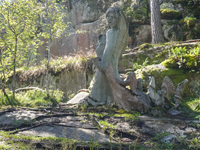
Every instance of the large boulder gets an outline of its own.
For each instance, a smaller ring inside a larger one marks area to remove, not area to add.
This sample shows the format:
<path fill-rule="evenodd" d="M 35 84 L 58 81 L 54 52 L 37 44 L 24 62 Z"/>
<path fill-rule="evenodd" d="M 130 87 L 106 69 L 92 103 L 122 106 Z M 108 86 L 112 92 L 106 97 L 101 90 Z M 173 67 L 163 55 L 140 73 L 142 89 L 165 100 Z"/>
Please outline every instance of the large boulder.
<path fill-rule="evenodd" d="M 98 0 L 99 1 L 89 0 L 72 0 L 68 2 L 66 2 L 68 7 L 69 12 L 65 12 L 68 13 L 68 17 L 66 18 L 66 22 L 70 22 L 69 28 L 66 29 L 66 33 L 68 33 L 67 37 L 63 36 L 60 38 L 55 40 L 53 43 L 51 51 L 52 52 L 52 56 L 62 56 L 80 53 L 84 53 L 94 51 L 95 48 L 98 40 L 98 36 L 99 31 L 98 31 L 101 27 L 101 26 L 106 24 L 102 22 L 101 16 L 105 14 L 106 10 L 115 2 L 119 1 L 121 0 L 108 0 L 104 1 Z M 41 46 L 38 50 L 40 54 L 39 59 L 42 60 L 45 56 L 45 51 L 44 46 Z M 101 33 L 104 32 L 103 30 Z"/>

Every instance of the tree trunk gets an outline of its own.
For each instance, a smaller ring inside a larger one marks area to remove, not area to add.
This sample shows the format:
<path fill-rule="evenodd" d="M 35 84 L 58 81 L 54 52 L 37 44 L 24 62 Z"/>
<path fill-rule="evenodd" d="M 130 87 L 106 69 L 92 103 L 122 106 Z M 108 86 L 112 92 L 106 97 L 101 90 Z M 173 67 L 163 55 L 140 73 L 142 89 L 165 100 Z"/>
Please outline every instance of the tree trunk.
<path fill-rule="evenodd" d="M 136 78 L 137 77 L 131 76 L 133 77 L 129 76 L 133 79 L 128 79 L 127 81 L 123 82 L 124 81 L 119 81 L 118 79 L 114 77 L 114 71 L 112 67 L 111 68 L 111 64 L 106 71 L 105 73 L 108 79 L 111 89 L 114 103 L 121 109 L 121 108 L 126 110 L 129 111 L 133 110 L 143 112 L 148 112 L 151 108 L 150 102 L 150 98 L 146 94 L 142 92 L 137 89 L 137 85 L 130 85 L 133 84 L 138 84 L 135 82 Z M 121 85 L 129 85 L 131 88 L 131 90 L 129 90 L 123 86 Z M 132 75 L 134 75 L 133 73 Z"/>
<path fill-rule="evenodd" d="M 162 30 L 161 21 L 160 7 L 159 0 L 150 0 L 151 14 L 151 26 L 152 40 L 152 44 L 154 44 L 159 43 L 164 41 Z"/>
<path fill-rule="evenodd" d="M 50 97 L 49 92 L 49 81 L 50 83 L 49 78 L 49 65 L 51 57 L 51 50 L 52 42 L 52 38 L 50 37 L 48 44 L 47 57 L 46 72 L 46 87 L 47 97 Z"/>
<path fill-rule="evenodd" d="M 16 34 L 15 39 L 15 46 L 14 53 L 13 58 L 14 56 L 13 61 L 13 66 L 14 64 L 13 69 L 13 75 L 12 88 L 13 92 L 12 90 L 13 94 L 13 98 L 15 101 L 15 95 L 16 81 L 16 64 L 17 50 L 18 38 Z"/>

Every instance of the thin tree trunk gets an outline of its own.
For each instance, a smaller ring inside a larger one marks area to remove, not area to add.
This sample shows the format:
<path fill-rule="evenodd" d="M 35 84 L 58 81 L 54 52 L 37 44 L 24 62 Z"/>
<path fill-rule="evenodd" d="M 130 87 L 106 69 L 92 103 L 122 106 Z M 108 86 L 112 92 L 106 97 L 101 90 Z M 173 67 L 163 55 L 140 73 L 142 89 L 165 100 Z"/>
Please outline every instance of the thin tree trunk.
<path fill-rule="evenodd" d="M 15 47 L 14 52 L 13 65 L 14 65 L 13 68 L 13 75 L 12 88 L 13 92 L 12 90 L 13 94 L 13 99 L 15 99 L 15 92 L 16 84 L 15 86 L 16 82 L 16 59 L 17 55 L 16 57 L 17 53 L 17 44 L 18 40 L 16 35 L 15 37 Z"/>
<path fill-rule="evenodd" d="M 150 0 L 151 14 L 151 24 L 152 40 L 152 44 L 154 44 L 159 43 L 164 41 L 162 30 L 161 21 L 160 7 L 159 0 Z"/>
<path fill-rule="evenodd" d="M 51 50 L 52 40 L 50 36 L 50 39 L 48 43 L 47 57 L 47 61 L 46 70 L 47 68 L 46 73 L 46 87 L 47 97 L 50 97 L 49 92 L 49 64 L 51 56 Z"/>

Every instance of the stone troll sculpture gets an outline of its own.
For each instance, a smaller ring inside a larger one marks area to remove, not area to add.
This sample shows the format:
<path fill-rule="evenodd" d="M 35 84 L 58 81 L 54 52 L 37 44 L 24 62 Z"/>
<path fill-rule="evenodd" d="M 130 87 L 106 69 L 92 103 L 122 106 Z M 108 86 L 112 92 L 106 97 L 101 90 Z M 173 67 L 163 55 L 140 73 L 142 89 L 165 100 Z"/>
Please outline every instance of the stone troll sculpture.
<path fill-rule="evenodd" d="M 175 91 L 175 87 L 173 83 L 170 79 L 169 77 L 165 76 L 162 83 L 161 88 L 161 90 L 159 90 L 156 92 L 155 78 L 153 77 L 152 76 L 148 87 L 148 95 L 151 97 L 152 103 L 153 101 L 156 106 L 168 107 L 168 103 L 170 102 L 170 97 L 174 95 L 174 97 L 173 99 L 175 104 L 174 107 L 176 108 L 181 104 L 182 96 L 184 89 L 185 86 L 188 81 L 187 79 L 184 80 L 178 84 L 176 89 Z"/>
<path fill-rule="evenodd" d="M 118 72 L 118 62 L 123 50 L 126 48 L 128 36 L 128 29 L 126 23 L 125 18 L 121 9 L 117 7 L 113 7 L 108 9 L 106 13 L 106 18 L 110 29 L 107 31 L 106 36 L 101 36 L 100 39 L 99 44 L 96 50 L 98 57 L 93 60 L 97 68 L 96 70 L 94 82 L 92 89 L 89 95 L 86 99 L 88 103 L 92 104 L 94 106 L 103 105 L 107 104 L 114 103 L 120 108 L 127 110 L 136 110 L 146 112 L 151 108 L 150 102 L 150 98 L 144 93 L 138 90 L 136 84 L 137 80 L 134 73 L 130 74 L 126 81 L 122 81 Z M 130 84 L 131 90 L 129 90 L 124 87 Z"/>
<path fill-rule="evenodd" d="M 126 48 L 128 36 L 128 30 L 125 19 L 123 13 L 120 8 L 116 7 L 112 7 L 107 10 L 106 15 L 107 22 L 110 28 L 106 33 L 106 36 L 102 35 L 99 38 L 99 43 L 96 49 L 97 57 L 93 59 L 94 64 L 96 65 L 96 69 L 94 81 L 93 86 L 89 95 L 82 100 L 81 99 L 81 103 L 88 103 L 94 106 L 104 105 L 108 105 L 112 103 L 116 105 L 120 108 L 130 111 L 130 110 L 134 110 L 142 112 L 149 112 L 153 105 L 157 105 L 164 104 L 164 98 L 169 99 L 170 93 L 174 91 L 173 83 L 169 82 L 167 76 L 164 80 L 162 86 L 161 94 L 155 92 L 155 80 L 152 79 L 149 86 L 149 93 L 147 94 L 140 90 L 141 84 L 136 78 L 135 73 L 131 72 L 125 80 L 122 80 L 118 72 L 118 62 L 123 50 Z M 180 88 L 177 88 L 177 93 L 175 97 L 178 107 L 179 101 L 178 100 L 181 96 L 183 90 L 180 90 Z M 130 89 L 127 89 L 126 86 L 130 86 Z M 186 83 L 184 81 L 183 85 Z M 182 84 L 179 85 L 182 87 Z"/>

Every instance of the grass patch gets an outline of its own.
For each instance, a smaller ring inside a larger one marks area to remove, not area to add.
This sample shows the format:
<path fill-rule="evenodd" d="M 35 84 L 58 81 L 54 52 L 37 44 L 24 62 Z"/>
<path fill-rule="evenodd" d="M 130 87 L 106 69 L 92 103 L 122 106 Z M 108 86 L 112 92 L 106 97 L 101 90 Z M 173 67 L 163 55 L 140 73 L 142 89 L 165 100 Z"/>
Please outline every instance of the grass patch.
<path fill-rule="evenodd" d="M 76 140 L 68 139 L 64 138 L 44 137 L 28 136 L 20 135 L 15 135 L 9 134 L 9 132 L 0 131 L 0 141 L 3 141 L 3 144 L 0 145 L 0 148 L 3 149 L 3 148 L 6 149 L 6 148 L 11 149 L 36 149 L 37 147 L 37 143 L 43 143 L 43 142 L 47 145 L 53 149 L 55 148 L 56 149 L 58 148 L 63 149 L 67 149 L 71 150 L 75 148 L 75 144 L 79 142 Z M 59 145 L 59 147 L 54 147 L 57 145 Z M 45 150 L 45 147 L 44 148 Z"/>
<path fill-rule="evenodd" d="M 186 100 L 186 104 L 190 107 L 189 108 L 195 112 L 199 112 L 200 114 L 200 108 L 199 110 L 200 102 L 200 97 L 198 98 L 190 98 L 187 102 Z"/>
<path fill-rule="evenodd" d="M 116 128 L 116 126 L 109 123 L 105 121 L 101 120 L 98 122 L 105 127 Z"/>
<path fill-rule="evenodd" d="M 57 75 L 63 71 L 81 70 L 85 68 L 86 68 L 88 60 L 95 57 L 96 56 L 95 54 L 90 52 L 89 54 L 87 53 L 78 54 L 75 56 L 58 57 L 50 60 L 49 67 L 49 73 L 52 75 Z M 19 81 L 23 81 L 24 82 L 29 81 L 33 81 L 35 80 L 42 75 L 45 75 L 46 73 L 46 66 L 47 60 L 43 60 L 40 65 L 28 67 L 25 67 L 23 66 L 19 68 L 17 68 L 16 72 L 16 76 L 17 76 Z M 7 78 L 10 83 L 13 75 L 13 72 L 12 71 L 6 76 L 6 80 Z"/>
<path fill-rule="evenodd" d="M 123 118 L 127 121 L 128 120 L 134 121 L 138 118 L 137 117 L 141 115 L 139 112 L 132 111 L 130 112 L 126 111 L 122 109 L 120 109 L 120 110 L 116 112 L 118 113 L 113 116 L 116 117 L 125 117 Z"/>
<path fill-rule="evenodd" d="M 12 101 L 8 101 L 5 96 L 4 96 L 2 91 L 0 91 L 0 106 L 10 106 L 8 105 L 31 107 L 50 107 L 62 101 L 63 92 L 58 90 L 50 90 L 50 98 L 46 98 L 46 91 L 40 90 L 30 90 L 26 92 L 22 92 L 16 93 L 16 99 L 14 100 L 11 98 Z M 11 91 L 6 90 L 10 98 L 12 95 Z"/>

